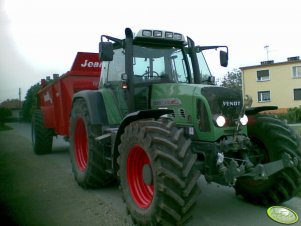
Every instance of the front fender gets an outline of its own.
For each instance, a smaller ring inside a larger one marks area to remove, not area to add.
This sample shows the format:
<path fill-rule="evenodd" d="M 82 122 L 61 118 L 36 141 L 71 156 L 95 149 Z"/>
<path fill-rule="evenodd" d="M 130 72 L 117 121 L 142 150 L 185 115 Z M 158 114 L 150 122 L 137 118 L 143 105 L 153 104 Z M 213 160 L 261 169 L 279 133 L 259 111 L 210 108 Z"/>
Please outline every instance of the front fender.
<path fill-rule="evenodd" d="M 133 112 L 127 115 L 123 120 L 120 126 L 119 127 L 116 137 L 114 145 L 114 152 L 117 153 L 118 146 L 120 143 L 120 138 L 124 131 L 125 127 L 134 121 L 147 118 L 153 118 L 157 119 L 161 116 L 166 114 L 170 114 L 173 113 L 173 110 L 167 109 L 156 109 L 152 110 L 145 110 Z"/>
<path fill-rule="evenodd" d="M 259 107 L 251 107 L 246 109 L 245 113 L 247 116 L 254 115 L 260 112 L 270 110 L 277 110 L 278 108 L 278 106 L 261 106 Z"/>

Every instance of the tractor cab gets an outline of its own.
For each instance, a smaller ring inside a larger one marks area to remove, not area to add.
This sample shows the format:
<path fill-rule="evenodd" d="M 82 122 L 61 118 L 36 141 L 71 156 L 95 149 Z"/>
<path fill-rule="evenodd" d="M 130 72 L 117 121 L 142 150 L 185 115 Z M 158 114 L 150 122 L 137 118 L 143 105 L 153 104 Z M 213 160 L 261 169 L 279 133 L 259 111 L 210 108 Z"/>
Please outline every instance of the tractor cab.
<path fill-rule="evenodd" d="M 185 40 L 182 34 L 161 31 L 141 30 L 134 38 L 131 31 L 127 28 L 127 39 L 121 40 L 107 36 L 102 36 L 102 40 L 100 44 L 100 57 L 103 61 L 103 70 L 101 76 L 100 86 L 106 87 L 110 87 L 114 92 L 124 116 L 127 114 L 136 110 L 143 110 L 150 109 L 150 97 L 153 84 L 168 83 L 186 83 L 191 82 L 191 73 L 188 61 L 187 56 L 184 52 Z M 107 38 L 110 42 L 104 42 L 103 38 Z"/>
<path fill-rule="evenodd" d="M 212 76 L 202 52 L 204 50 L 218 48 L 221 46 L 212 46 L 206 47 L 194 46 L 194 43 L 189 37 L 187 42 L 182 34 L 172 32 L 156 30 L 140 30 L 135 37 L 130 29 L 126 29 L 126 38 L 122 40 L 105 35 L 101 36 L 101 41 L 99 45 L 100 51 L 100 58 L 103 62 L 100 86 L 105 87 L 111 87 L 115 94 L 122 112 L 124 116 L 131 112 L 139 110 L 146 110 L 151 108 L 151 101 L 150 99 L 153 85 L 170 83 L 183 84 L 195 83 L 200 84 L 212 84 L 215 78 Z M 227 65 L 228 56 L 227 52 L 221 52 L 221 65 Z"/>

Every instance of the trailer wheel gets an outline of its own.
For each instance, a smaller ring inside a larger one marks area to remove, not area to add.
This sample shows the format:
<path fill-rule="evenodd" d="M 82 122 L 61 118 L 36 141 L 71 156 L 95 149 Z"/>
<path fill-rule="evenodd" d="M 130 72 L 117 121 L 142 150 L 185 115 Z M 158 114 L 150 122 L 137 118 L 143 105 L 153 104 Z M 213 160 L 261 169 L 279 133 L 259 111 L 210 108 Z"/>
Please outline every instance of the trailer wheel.
<path fill-rule="evenodd" d="M 252 152 L 250 154 L 250 160 L 255 164 L 272 162 L 280 159 L 285 152 L 298 160 L 298 166 L 291 168 L 286 168 L 269 177 L 267 180 L 257 180 L 247 177 L 239 178 L 235 187 L 237 194 L 241 194 L 247 201 L 257 204 L 266 206 L 278 204 L 288 200 L 295 196 L 299 189 L 301 189 L 301 150 L 300 141 L 293 130 L 276 117 L 258 114 L 249 118 L 250 124 L 248 127 L 249 136 L 253 144 Z"/>
<path fill-rule="evenodd" d="M 197 156 L 190 151 L 190 140 L 184 138 L 183 129 L 176 129 L 175 122 L 160 120 L 140 120 L 133 122 L 126 127 L 124 133 L 121 137 L 121 143 L 119 147 L 120 156 L 118 158 L 121 188 L 126 205 L 134 223 L 140 225 L 177 225 L 185 223 L 191 216 L 191 210 L 196 201 L 200 191 L 197 183 L 200 173 L 196 168 L 195 164 Z"/>
<path fill-rule="evenodd" d="M 79 185 L 85 188 L 90 187 L 95 187 L 104 186 L 112 182 L 114 178 L 112 174 L 107 171 L 106 166 L 104 154 L 105 148 L 96 142 L 95 138 L 101 135 L 101 125 L 96 126 L 91 124 L 89 114 L 86 103 L 83 99 L 76 99 L 73 105 L 71 113 L 70 122 L 70 150 L 71 162 L 74 175 L 75 179 Z"/>
<path fill-rule="evenodd" d="M 35 153 L 39 155 L 46 154 L 50 153 L 52 150 L 52 145 L 54 132 L 53 129 L 47 128 L 44 126 L 44 122 L 43 115 L 40 109 L 36 109 L 38 110 L 35 110 L 32 118 L 32 122 L 31 133 L 33 149 Z"/>

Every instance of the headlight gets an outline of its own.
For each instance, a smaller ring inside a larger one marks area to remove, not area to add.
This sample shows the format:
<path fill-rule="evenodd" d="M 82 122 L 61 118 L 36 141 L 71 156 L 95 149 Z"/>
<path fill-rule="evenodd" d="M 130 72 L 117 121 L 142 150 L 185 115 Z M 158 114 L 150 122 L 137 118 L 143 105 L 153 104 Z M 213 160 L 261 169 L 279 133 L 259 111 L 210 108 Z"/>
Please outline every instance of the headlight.
<path fill-rule="evenodd" d="M 242 115 L 244 116 L 240 118 L 240 122 L 242 125 L 246 125 L 248 122 L 248 117 L 246 115 Z"/>
<path fill-rule="evenodd" d="M 162 31 L 154 30 L 153 32 L 153 36 L 156 37 L 162 37 Z"/>
<path fill-rule="evenodd" d="M 215 117 L 215 121 L 218 127 L 223 127 L 225 125 L 226 121 L 225 117 L 221 115 Z"/>

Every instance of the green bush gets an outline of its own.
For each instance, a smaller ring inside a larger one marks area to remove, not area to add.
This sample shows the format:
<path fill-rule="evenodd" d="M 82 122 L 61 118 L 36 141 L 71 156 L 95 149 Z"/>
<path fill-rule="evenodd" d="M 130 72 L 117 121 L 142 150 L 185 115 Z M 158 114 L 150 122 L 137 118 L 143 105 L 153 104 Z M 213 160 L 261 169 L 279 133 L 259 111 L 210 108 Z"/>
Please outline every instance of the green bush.
<path fill-rule="evenodd" d="M 3 125 L 5 121 L 6 123 L 8 119 L 12 114 L 11 110 L 7 108 L 1 107 L 0 108 L 0 124 L 1 124 Z"/>
<path fill-rule="evenodd" d="M 289 123 L 301 123 L 301 106 L 298 107 L 290 108 L 289 108 L 287 113 L 285 114 L 278 114 L 278 117 L 283 120 L 285 120 Z"/>

